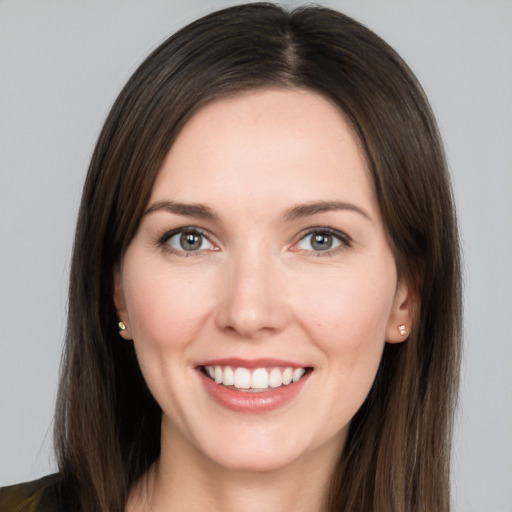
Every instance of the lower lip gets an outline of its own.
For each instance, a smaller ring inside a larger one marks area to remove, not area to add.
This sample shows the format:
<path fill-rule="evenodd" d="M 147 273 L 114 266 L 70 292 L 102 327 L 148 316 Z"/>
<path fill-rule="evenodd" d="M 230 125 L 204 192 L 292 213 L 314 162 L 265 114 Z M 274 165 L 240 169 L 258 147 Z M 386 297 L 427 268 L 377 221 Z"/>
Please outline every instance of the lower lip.
<path fill-rule="evenodd" d="M 306 373 L 301 379 L 288 385 L 262 392 L 252 392 L 240 391 L 218 384 L 207 376 L 200 370 L 198 371 L 204 386 L 215 402 L 228 409 L 236 412 L 255 413 L 262 413 L 274 410 L 290 402 L 302 389 L 306 381 L 309 377 L 310 373 Z"/>

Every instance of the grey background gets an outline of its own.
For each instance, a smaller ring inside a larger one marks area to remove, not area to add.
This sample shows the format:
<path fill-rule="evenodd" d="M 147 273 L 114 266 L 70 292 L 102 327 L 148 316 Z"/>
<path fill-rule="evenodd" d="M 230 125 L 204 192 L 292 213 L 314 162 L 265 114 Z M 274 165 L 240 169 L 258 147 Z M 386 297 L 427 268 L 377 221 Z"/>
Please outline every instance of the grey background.
<path fill-rule="evenodd" d="M 220 0 L 191 0 L 186 2 L 115 0 L 0 0 L 0 484 L 7 484 L 32 479 L 56 469 L 51 454 L 51 422 L 65 321 L 67 278 L 74 225 L 82 183 L 98 131 L 117 92 L 144 56 L 171 32 L 206 12 L 234 3 Z M 463 382 L 454 450 L 454 512 L 512 512 L 512 271 L 512 4 L 511 0 L 451 1 L 371 1 L 341 0 L 325 2 L 367 24 L 400 52 L 419 77 L 429 95 L 445 141 L 458 205 L 465 257 L 465 349 Z"/>

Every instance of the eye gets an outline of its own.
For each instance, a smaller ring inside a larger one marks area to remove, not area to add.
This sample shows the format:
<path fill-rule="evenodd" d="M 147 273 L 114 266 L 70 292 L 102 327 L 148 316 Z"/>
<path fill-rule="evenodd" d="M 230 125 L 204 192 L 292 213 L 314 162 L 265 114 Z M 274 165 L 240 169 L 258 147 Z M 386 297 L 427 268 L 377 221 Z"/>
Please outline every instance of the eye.
<path fill-rule="evenodd" d="M 338 248 L 349 245 L 349 239 L 347 235 L 330 229 L 322 228 L 324 229 L 316 229 L 303 236 L 296 245 L 298 249 L 313 253 L 330 252 Z"/>
<path fill-rule="evenodd" d="M 208 250 L 216 250 L 215 246 L 210 241 L 201 231 L 195 228 L 182 228 L 166 235 L 162 241 L 162 242 L 166 244 L 175 252 L 186 252 L 190 253 Z"/>

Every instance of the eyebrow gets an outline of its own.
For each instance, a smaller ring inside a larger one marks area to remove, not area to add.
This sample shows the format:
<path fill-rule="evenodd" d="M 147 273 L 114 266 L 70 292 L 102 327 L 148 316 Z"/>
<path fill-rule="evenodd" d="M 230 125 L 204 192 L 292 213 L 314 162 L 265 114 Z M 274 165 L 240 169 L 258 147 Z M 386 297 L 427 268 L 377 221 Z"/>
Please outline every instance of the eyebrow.
<path fill-rule="evenodd" d="M 284 217 L 289 221 L 314 215 L 320 213 L 331 211 L 347 210 L 355 212 L 359 214 L 369 221 L 373 223 L 373 219 L 366 211 L 354 204 L 340 201 L 322 201 L 318 202 L 314 202 L 301 205 L 298 205 L 287 210 Z"/>
<path fill-rule="evenodd" d="M 147 215 L 157 211 L 165 211 L 174 214 L 211 220 L 218 220 L 218 216 L 214 213 L 212 209 L 205 205 L 194 203 L 178 203 L 171 201 L 158 201 L 149 207 L 143 214 Z"/>
<path fill-rule="evenodd" d="M 372 218 L 366 211 L 354 204 L 340 201 L 319 201 L 298 205 L 286 210 L 284 217 L 287 221 L 291 221 L 321 213 L 331 211 L 347 210 L 356 212 L 372 223 Z M 157 211 L 165 211 L 170 213 L 179 215 L 199 218 L 214 221 L 219 220 L 219 216 L 209 207 L 203 204 L 197 203 L 179 203 L 171 201 L 157 201 L 144 212 L 144 216 Z"/>

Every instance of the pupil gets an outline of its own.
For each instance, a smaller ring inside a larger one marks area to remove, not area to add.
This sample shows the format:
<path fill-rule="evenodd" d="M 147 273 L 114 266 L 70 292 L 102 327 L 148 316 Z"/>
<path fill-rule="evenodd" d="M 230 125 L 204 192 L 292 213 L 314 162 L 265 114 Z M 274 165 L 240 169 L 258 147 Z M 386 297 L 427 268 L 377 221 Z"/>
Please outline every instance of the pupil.
<path fill-rule="evenodd" d="M 319 234 L 315 234 L 317 235 L 314 235 L 311 243 L 313 248 L 316 250 L 323 251 L 327 250 L 331 247 L 332 243 L 332 237 L 329 235 Z"/>
<path fill-rule="evenodd" d="M 191 233 L 185 233 L 181 235 L 180 240 L 181 245 L 184 250 L 189 251 L 196 250 L 200 248 L 201 244 L 201 236 L 197 234 Z"/>

